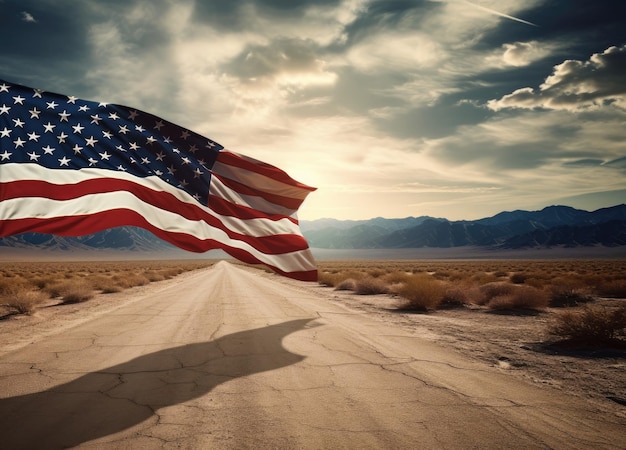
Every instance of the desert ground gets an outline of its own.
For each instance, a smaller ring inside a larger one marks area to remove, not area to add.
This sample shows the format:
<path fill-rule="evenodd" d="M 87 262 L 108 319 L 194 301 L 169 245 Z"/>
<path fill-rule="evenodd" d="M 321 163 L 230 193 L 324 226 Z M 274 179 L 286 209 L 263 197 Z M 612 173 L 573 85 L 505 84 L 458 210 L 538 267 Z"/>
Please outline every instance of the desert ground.
<path fill-rule="evenodd" d="M 254 268 L 220 262 L 186 272 L 175 277 L 107 294 L 99 293 L 86 302 L 59 305 L 59 299 L 49 299 L 31 315 L 6 315 L 0 322 L 0 429 L 8 448 L 59 448 L 69 446 L 95 448 L 219 448 L 427 448 L 622 448 L 626 438 L 626 353 L 621 348 L 571 348 L 554 345 L 545 328 L 559 311 L 550 307 L 537 312 L 498 312 L 475 305 L 419 313 L 398 309 L 399 298 L 394 294 L 360 295 L 312 283 L 297 282 Z M 221 342 L 208 350 L 227 368 L 209 367 L 193 345 L 204 342 Z M 63 403 L 48 416 L 40 408 L 53 398 L 68 398 L 85 397 Z M 77 420 L 76 413 L 102 399 L 104 408 Z M 248 346 L 255 349 L 252 360 L 239 361 Z M 624 299 L 602 298 L 596 302 L 610 306 Z M 98 422 L 112 411 L 126 416 Z M 280 351 L 275 348 L 277 338 L 284 346 Z"/>

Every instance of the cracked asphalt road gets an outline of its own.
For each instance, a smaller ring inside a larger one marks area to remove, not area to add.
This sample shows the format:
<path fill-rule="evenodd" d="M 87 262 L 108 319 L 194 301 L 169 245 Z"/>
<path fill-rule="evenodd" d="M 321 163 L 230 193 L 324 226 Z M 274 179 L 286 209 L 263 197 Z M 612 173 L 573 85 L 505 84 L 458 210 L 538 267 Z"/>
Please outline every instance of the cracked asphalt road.
<path fill-rule="evenodd" d="M 249 448 L 345 449 L 558 448 L 625 448 L 626 419 L 603 411 L 580 398 L 532 385 L 458 353 L 376 320 L 366 314 L 329 302 L 313 285 L 280 278 L 257 270 L 220 262 L 211 268 L 190 274 L 181 281 L 174 280 L 127 299 L 122 305 L 15 349 L 0 352 L 0 449 L 109 448 L 141 449 L 146 448 L 232 449 Z"/>

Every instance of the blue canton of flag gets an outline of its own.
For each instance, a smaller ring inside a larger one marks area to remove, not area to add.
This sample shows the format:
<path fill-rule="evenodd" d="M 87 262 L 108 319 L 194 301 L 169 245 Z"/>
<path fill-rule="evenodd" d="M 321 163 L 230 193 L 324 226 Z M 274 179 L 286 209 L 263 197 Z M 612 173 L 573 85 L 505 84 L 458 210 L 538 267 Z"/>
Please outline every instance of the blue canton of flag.
<path fill-rule="evenodd" d="M 222 146 L 211 140 L 147 113 L 122 106 L 81 100 L 75 97 L 43 92 L 37 89 L 22 88 L 2 82 L 0 92 L 8 93 L 11 86 L 11 101 L 0 104 L 0 116 L 6 115 L 12 123 L 0 130 L 0 137 L 11 139 L 16 149 L 12 152 L 4 147 L 0 157 L 1 162 L 34 162 L 51 169 L 66 167 L 76 169 L 91 167 L 121 171 L 140 177 L 155 175 L 172 185 L 186 191 L 202 204 L 207 205 L 210 181 L 210 170 Z"/>

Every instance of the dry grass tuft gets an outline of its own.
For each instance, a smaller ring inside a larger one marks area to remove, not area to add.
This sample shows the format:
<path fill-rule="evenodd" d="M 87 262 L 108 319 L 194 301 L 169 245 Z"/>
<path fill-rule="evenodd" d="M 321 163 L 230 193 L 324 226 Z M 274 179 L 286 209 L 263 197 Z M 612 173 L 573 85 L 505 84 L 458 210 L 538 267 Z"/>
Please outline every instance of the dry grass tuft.
<path fill-rule="evenodd" d="M 574 282 L 570 283 L 560 280 L 551 285 L 550 289 L 552 294 L 550 301 L 550 306 L 555 307 L 570 307 L 585 303 L 593 302 L 594 298 L 589 292 L 589 288 L 583 286 L 579 283 Z"/>
<path fill-rule="evenodd" d="M 494 298 L 511 296 L 517 286 L 506 282 L 501 282 L 491 282 L 480 286 L 472 298 L 472 302 L 478 305 L 486 305 L 491 302 Z"/>
<path fill-rule="evenodd" d="M 49 298 L 44 292 L 27 288 L 18 288 L 12 292 L 4 294 L 3 304 L 14 311 L 18 314 L 24 314 L 29 315 L 33 313 L 39 305 Z"/>
<path fill-rule="evenodd" d="M 616 279 L 614 280 L 607 280 L 598 284 L 597 289 L 597 294 L 604 297 L 619 298 L 626 298 L 626 279 Z"/>
<path fill-rule="evenodd" d="M 437 308 L 444 298 L 446 291 L 444 283 L 427 275 L 415 275 L 407 282 L 399 286 L 395 292 L 404 299 L 400 303 L 399 308 L 420 311 L 426 311 Z"/>
<path fill-rule="evenodd" d="M 356 289 L 356 280 L 352 279 L 353 278 L 349 278 L 344 280 L 337 284 L 337 285 L 334 290 L 346 290 L 355 291 Z"/>
<path fill-rule="evenodd" d="M 440 308 L 455 308 L 462 307 L 470 303 L 469 291 L 467 287 L 459 286 L 453 284 L 449 284 L 446 288 L 442 299 L 438 306 Z"/>
<path fill-rule="evenodd" d="M 626 307 L 614 308 L 587 305 L 578 311 L 567 310 L 559 313 L 549 327 L 548 332 L 552 335 L 560 337 L 579 344 L 592 346 L 603 345 L 615 340 L 626 335 Z"/>
<path fill-rule="evenodd" d="M 379 278 L 375 278 L 369 276 L 355 281 L 355 287 L 354 291 L 360 295 L 371 295 L 384 294 L 389 292 L 388 284 L 384 281 Z"/>
<path fill-rule="evenodd" d="M 366 273 L 353 270 L 347 270 L 349 271 L 327 272 L 318 271 L 318 284 L 329 287 L 335 287 L 341 283 L 345 280 L 350 279 L 359 280 L 366 277 Z"/>
<path fill-rule="evenodd" d="M 145 271 L 143 275 L 150 281 L 148 282 L 155 282 L 164 280 L 166 278 L 164 274 L 153 270 L 148 270 L 150 271 Z"/>
<path fill-rule="evenodd" d="M 79 280 L 72 283 L 68 283 L 65 287 L 61 295 L 63 304 L 69 304 L 81 303 L 91 299 L 94 295 L 91 285 L 83 280 Z"/>
<path fill-rule="evenodd" d="M 547 307 L 550 299 L 549 295 L 546 291 L 535 288 L 531 286 L 517 286 L 508 294 L 497 295 L 489 300 L 487 305 L 490 309 L 497 310 L 521 310 L 528 309 L 532 310 L 543 309 Z"/>
<path fill-rule="evenodd" d="M 113 277 L 113 278 L 119 286 L 120 286 L 124 289 L 133 287 L 146 285 L 150 283 L 149 279 L 143 275 L 136 274 L 132 273 L 125 273 L 127 274 L 117 275 Z"/>
<path fill-rule="evenodd" d="M 31 313 L 42 299 L 61 297 L 63 303 L 75 303 L 87 300 L 94 295 L 94 290 L 104 293 L 119 292 L 127 288 L 173 277 L 183 272 L 211 266 L 215 261 L 182 261 L 130 261 L 70 262 L 0 262 L 0 304 L 6 312 Z"/>
<path fill-rule="evenodd" d="M 0 296 L 5 294 L 9 294 L 14 292 L 25 288 L 29 286 L 28 280 L 20 276 L 12 276 L 10 277 L 4 277 L 0 278 Z"/>

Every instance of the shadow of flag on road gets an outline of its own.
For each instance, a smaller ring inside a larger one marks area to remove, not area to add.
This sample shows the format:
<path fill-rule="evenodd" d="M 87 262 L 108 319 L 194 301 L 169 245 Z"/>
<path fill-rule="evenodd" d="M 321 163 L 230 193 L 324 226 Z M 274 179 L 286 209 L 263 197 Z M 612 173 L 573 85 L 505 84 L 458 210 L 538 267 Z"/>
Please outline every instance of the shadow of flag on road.
<path fill-rule="evenodd" d="M 7 449 L 60 448 L 73 447 L 85 442 L 120 432 L 151 418 L 160 408 L 180 404 L 205 395 L 221 384 L 237 378 L 281 368 L 301 362 L 305 357 L 287 351 L 282 345 L 282 340 L 291 333 L 304 329 L 312 319 L 301 319 L 226 335 L 210 342 L 196 343 L 154 352 L 115 366 L 84 375 L 72 381 L 41 392 L 8 398 L 0 399 L 0 446 Z"/>

